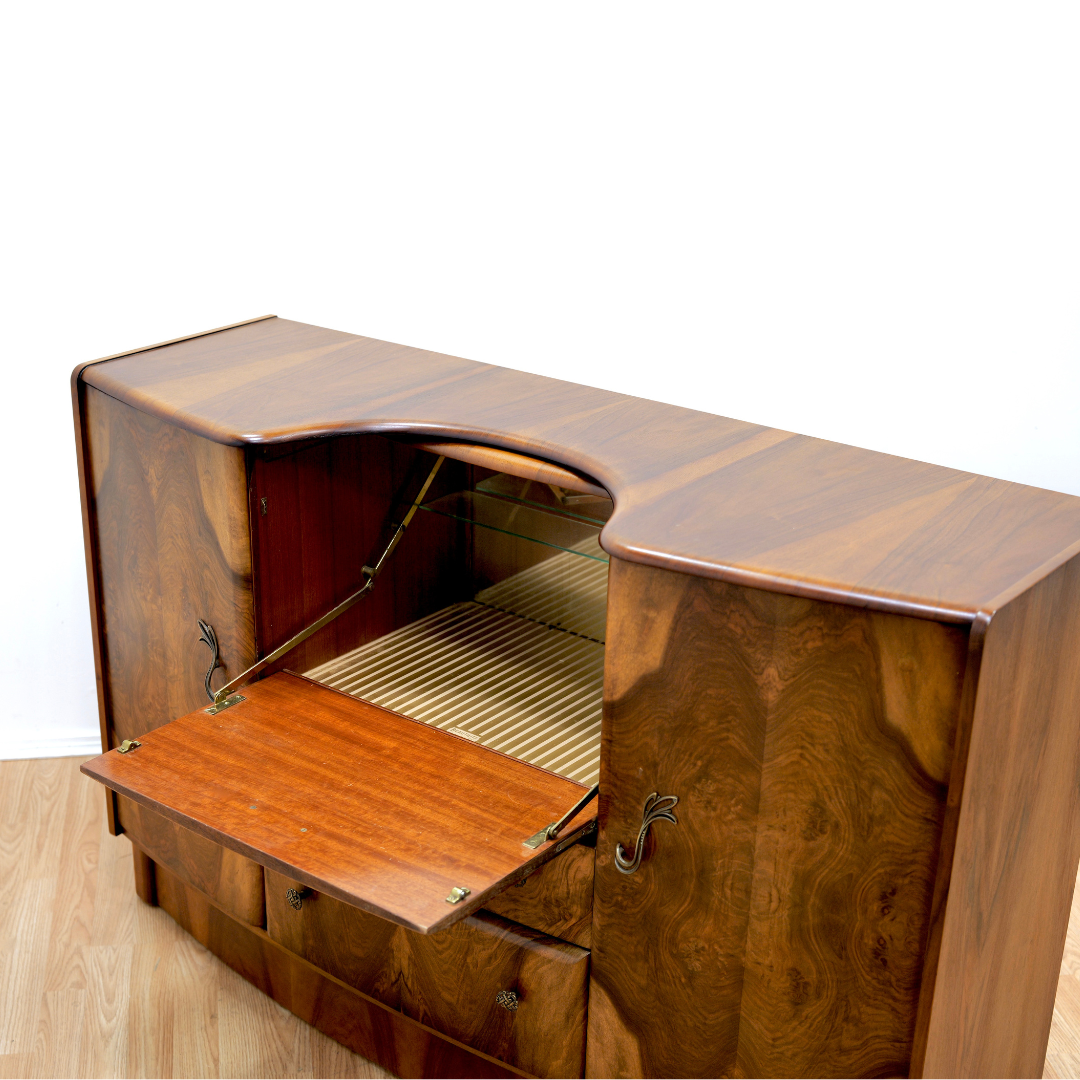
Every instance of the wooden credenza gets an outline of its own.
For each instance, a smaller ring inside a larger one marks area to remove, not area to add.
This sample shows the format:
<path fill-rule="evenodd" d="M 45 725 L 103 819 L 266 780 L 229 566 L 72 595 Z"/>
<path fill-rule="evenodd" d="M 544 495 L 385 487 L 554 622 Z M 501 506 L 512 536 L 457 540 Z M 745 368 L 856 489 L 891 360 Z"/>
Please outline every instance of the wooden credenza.
<path fill-rule="evenodd" d="M 1080 499 L 402 346 L 269 317 L 81 366 L 72 376 L 104 752 L 83 770 L 109 787 L 110 823 L 134 842 L 137 890 L 253 983 L 328 1034 L 400 1075 L 683 1076 L 1041 1076 L 1080 845 Z M 236 691 L 243 701 L 208 712 L 209 626 L 221 661 L 209 674 L 210 695 L 373 579 L 371 564 L 415 504 L 411 523 L 362 600 Z M 600 792 L 548 840 L 542 834 L 598 779 Z"/>

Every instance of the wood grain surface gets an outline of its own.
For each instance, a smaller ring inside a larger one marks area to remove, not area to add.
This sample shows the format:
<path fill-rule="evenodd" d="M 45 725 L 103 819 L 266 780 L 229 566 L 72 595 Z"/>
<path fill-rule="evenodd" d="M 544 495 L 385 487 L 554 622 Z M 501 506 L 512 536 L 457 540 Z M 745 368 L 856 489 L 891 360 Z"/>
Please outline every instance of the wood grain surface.
<path fill-rule="evenodd" d="M 348 436 L 301 446 L 252 451 L 250 515 L 255 575 L 256 632 L 261 656 L 270 652 L 363 585 L 362 566 L 374 563 L 393 533 L 387 524 L 400 522 L 436 460 L 433 455 L 377 436 Z M 449 604 L 472 596 L 463 531 L 458 523 L 434 514 L 417 514 L 379 577 L 374 591 L 359 604 L 280 660 L 275 669 L 307 670 Z M 470 468 L 458 462 L 445 462 L 427 496 L 433 498 L 469 485 Z"/>
<path fill-rule="evenodd" d="M 100 574 L 103 655 L 107 687 L 109 746 L 134 737 L 191 711 L 207 700 L 203 683 L 211 652 L 199 640 L 199 618 L 215 626 L 226 670 L 215 675 L 214 687 L 251 665 L 255 652 L 248 525 L 246 467 L 242 451 L 202 439 L 88 388 L 85 395 L 88 463 Z"/>
<path fill-rule="evenodd" d="M 85 368 L 81 378 L 123 401 L 206 437 L 235 445 L 269 443 L 351 431 L 398 432 L 480 442 L 562 464 L 593 477 L 615 497 L 616 509 L 602 536 L 606 551 L 627 560 L 676 569 L 762 588 L 962 622 L 1067 559 L 1080 542 L 1080 499 L 490 365 L 279 319 L 270 319 Z"/>
<path fill-rule="evenodd" d="M 202 710 L 142 736 L 142 747 L 123 756 L 114 750 L 84 765 L 84 771 L 110 788 L 191 829 L 307 885 L 424 933 L 452 924 L 553 855 L 557 845 L 549 841 L 533 852 L 522 842 L 566 812 L 584 792 L 581 785 L 289 673 L 279 673 L 243 689 L 247 700 L 212 717 Z M 567 825 L 558 842 L 564 843 L 595 820 L 595 801 Z M 472 894 L 456 905 L 445 902 L 452 887 L 470 888 Z"/>
<path fill-rule="evenodd" d="M 595 849 L 593 836 L 567 850 L 557 858 L 542 865 L 537 870 L 486 902 L 487 910 L 511 920 L 586 948 L 590 947 L 591 933 Z"/>
<path fill-rule="evenodd" d="M 96 504 L 89 472 L 89 442 L 87 397 L 96 394 L 82 379 L 83 372 L 91 366 L 124 356 L 130 356 L 272 318 L 274 316 L 262 316 L 206 331 L 78 364 L 72 372 L 70 383 L 72 402 L 87 578 L 99 719 L 103 750 L 111 746 L 111 707 L 105 675 L 102 599 Z M 116 831 L 115 802 L 112 793 L 108 793 L 107 805 L 111 830 Z"/>
<path fill-rule="evenodd" d="M 410 937 L 402 984 L 402 1011 L 419 1021 L 536 1076 L 577 1077 L 584 1075 L 587 990 L 590 952 L 483 911 L 439 934 Z M 497 1004 L 495 995 L 504 990 L 517 994 L 517 1009 L 511 1012 Z"/>
<path fill-rule="evenodd" d="M 203 894 L 156 866 L 157 888 L 160 906 L 208 950 L 282 1006 L 337 1041 L 401 1077 L 500 1077 L 520 1075 L 516 1070 L 453 1041 L 333 979 L 273 942 L 263 931 L 238 922 L 213 906 Z"/>
<path fill-rule="evenodd" d="M 269 871 L 267 875 L 268 934 L 285 948 L 382 1003 L 524 1071 L 541 1076 L 582 1076 L 584 1064 L 588 951 L 483 911 L 431 936 L 417 934 L 327 896 L 308 893 L 298 911 L 286 900 L 286 891 L 301 884 Z M 515 992 L 519 999 L 517 1011 L 504 1010 L 495 1001 L 502 990 Z"/>
<path fill-rule="evenodd" d="M 964 629 L 774 594 L 612 560 L 611 568 L 600 817 L 593 916 L 593 975 L 590 995 L 589 1076 L 863 1076 L 907 1074 L 966 653 Z M 631 877 L 617 873 L 612 856 L 617 841 L 632 849 L 646 798 L 652 791 L 678 796 L 677 823 L 657 822 L 648 838 L 642 867 Z"/>
<path fill-rule="evenodd" d="M 927 1076 L 1037 1076 L 1042 1071 L 1080 850 L 1080 562 L 1076 558 L 992 615 L 986 633 L 962 786 L 949 794 L 960 810 L 937 968 L 922 1008 L 927 1011 L 925 1057 L 915 1065 Z"/>
<path fill-rule="evenodd" d="M 310 891 L 304 893 L 299 911 L 293 907 L 286 895 L 289 889 L 303 892 L 304 883 L 267 869 L 266 876 L 267 934 L 284 948 L 390 1008 L 401 1010 L 401 981 L 409 932 L 399 925 L 327 895 Z"/>
<path fill-rule="evenodd" d="M 163 866 L 185 883 L 193 885 L 208 896 L 214 904 L 241 921 L 260 927 L 266 926 L 263 868 L 257 863 L 196 833 L 127 798 L 118 797 L 119 819 L 124 831 L 146 857 Z M 155 902 L 139 892 L 148 903 Z"/>
<path fill-rule="evenodd" d="M 78 369 L 73 376 L 105 745 L 146 731 L 199 705 L 206 650 L 197 641 L 196 618 L 214 622 L 233 675 L 286 627 L 345 588 L 362 559 L 347 541 L 374 537 L 374 502 L 392 503 L 410 463 L 378 448 L 377 432 L 475 441 L 574 468 L 610 490 L 617 506 L 601 537 L 614 559 L 590 1018 L 589 1070 L 595 1074 L 1035 1074 L 1041 1063 L 1076 862 L 1078 619 L 1072 558 L 1080 549 L 1080 499 L 273 318 Z M 325 792 L 336 777 L 318 722 L 301 745 L 266 717 L 259 758 L 241 755 L 241 717 L 194 715 L 218 746 L 189 739 L 187 756 L 158 731 L 137 754 L 105 761 L 132 775 L 157 739 L 176 761 L 172 789 L 226 791 L 232 821 L 260 833 L 256 847 L 171 808 L 171 817 L 334 894 L 330 878 L 301 873 L 291 851 L 264 855 L 288 815 L 284 746 Z M 440 602 L 446 568 L 427 560 L 384 592 L 379 604 L 309 646 L 315 663 L 348 639 L 394 627 L 401 612 Z M 631 845 L 649 791 L 680 795 L 679 825 L 657 824 L 637 875 L 619 876 L 610 859 L 616 840 Z M 277 754 L 273 814 L 248 814 L 246 797 Z M 64 990 L 48 1001 L 46 1027 L 61 1025 L 80 999 Z M 432 536 L 424 547 L 460 563 L 452 538 Z M 445 805 L 431 797 L 420 818 L 445 829 Z M 391 916 L 427 930 L 438 904 L 427 895 L 428 913 Z M 351 849 L 330 806 L 336 863 Z M 456 917 L 486 901 L 482 885 Z M 400 786 L 383 797 L 399 818 Z"/>

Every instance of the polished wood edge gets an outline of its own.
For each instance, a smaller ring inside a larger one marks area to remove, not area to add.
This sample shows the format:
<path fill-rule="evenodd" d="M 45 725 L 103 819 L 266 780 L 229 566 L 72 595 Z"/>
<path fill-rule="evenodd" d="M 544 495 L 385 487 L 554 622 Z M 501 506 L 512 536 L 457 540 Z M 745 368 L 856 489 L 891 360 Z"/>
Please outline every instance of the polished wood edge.
<path fill-rule="evenodd" d="M 396 441 L 401 441 L 427 452 L 532 480 L 585 492 L 604 498 L 610 498 L 608 491 L 591 478 L 567 467 L 532 456 L 512 451 L 472 443 L 432 440 L 413 440 L 398 436 Z"/>
<path fill-rule="evenodd" d="M 256 488 L 256 455 L 251 448 L 245 448 L 243 456 L 244 462 L 247 508 L 247 536 L 251 561 L 250 565 L 251 573 L 252 653 L 255 662 L 261 661 L 268 650 L 262 648 L 259 638 L 261 591 L 255 584 L 260 581 L 260 567 L 263 556 L 256 532 L 259 510 Z"/>
<path fill-rule="evenodd" d="M 931 599 L 898 597 L 868 590 L 846 589 L 824 582 L 784 576 L 718 563 L 710 563 L 670 553 L 641 548 L 608 535 L 606 527 L 600 537 L 600 545 L 610 555 L 623 561 L 772 592 L 939 622 L 961 625 L 970 625 L 977 615 L 977 609 L 944 605 Z M 617 508 L 611 521 L 616 522 Z"/>
<path fill-rule="evenodd" d="M 353 987 L 313 964 L 298 954 L 292 952 L 274 940 L 265 929 L 241 922 L 214 902 L 212 898 L 196 886 L 182 881 L 183 886 L 198 894 L 208 904 L 230 921 L 239 930 L 259 937 L 275 951 L 286 954 L 291 961 L 301 965 L 342 989 L 413 1027 L 467 1052 L 515 1075 L 533 1080 L 533 1074 L 522 1071 L 500 1059 L 486 1054 L 414 1019 Z M 172 874 L 167 868 L 152 864 L 161 871 Z"/>
<path fill-rule="evenodd" d="M 939 848 L 927 942 L 925 949 L 909 1076 L 921 1077 L 923 1073 L 947 903 L 957 842 L 960 811 L 962 805 L 980 671 L 986 638 L 992 618 L 991 612 L 979 611 L 969 633 L 967 658 L 963 681 L 945 811 Z"/>
<path fill-rule="evenodd" d="M 615 513 L 600 534 L 600 546 L 608 554 L 624 561 L 768 591 L 935 621 L 964 625 L 971 623 L 977 613 L 975 608 L 949 606 L 929 598 L 910 598 L 845 588 L 836 585 L 703 561 L 675 553 L 644 548 L 623 540 L 615 530 L 619 523 L 618 497 L 602 476 L 603 470 L 595 465 L 582 471 L 584 475 L 597 477 L 595 484 L 616 500 Z M 295 442 L 308 444 L 319 439 L 348 434 L 368 434 L 388 437 L 413 436 L 425 442 L 487 439 L 492 448 L 531 457 L 520 448 L 503 445 L 509 441 L 498 434 L 471 429 L 450 430 L 423 425 L 405 425 L 381 422 L 328 424 L 299 431 L 292 428 L 277 435 L 264 433 L 242 438 L 215 425 L 195 421 L 181 413 L 164 415 L 143 395 L 133 391 L 118 394 L 93 385 L 108 396 L 211 441 L 253 450 Z"/>
<path fill-rule="evenodd" d="M 1077 540 L 1047 560 L 1041 565 L 984 605 L 982 611 L 992 614 L 1054 572 L 1080 552 L 1080 540 Z"/>
<path fill-rule="evenodd" d="M 82 372 L 90 366 L 121 358 L 155 350 L 160 348 L 211 335 L 228 330 L 268 320 L 278 316 L 270 314 L 239 321 L 234 323 L 204 331 L 188 334 L 151 345 L 135 348 L 89 361 L 81 362 L 72 372 L 72 384 L 80 377 Z"/>
<path fill-rule="evenodd" d="M 559 448 L 514 437 L 511 433 L 460 425 L 403 423 L 390 420 L 373 421 L 351 420 L 242 433 L 201 419 L 182 410 L 166 411 L 146 391 L 104 384 L 93 378 L 89 381 L 101 391 L 134 408 L 214 442 L 252 449 L 306 442 L 346 434 L 373 434 L 427 442 L 470 443 L 482 450 L 489 449 L 535 458 L 595 479 L 596 486 L 616 499 L 615 513 L 600 535 L 601 547 L 611 555 L 630 562 L 784 594 L 947 623 L 972 624 L 978 610 L 994 610 L 1060 565 L 1080 549 L 1080 542 L 1056 556 L 991 601 L 974 606 L 954 606 L 933 597 L 895 595 L 773 573 L 700 560 L 674 552 L 644 548 L 619 535 L 618 485 L 605 476 L 604 462 L 591 460 L 558 461 L 550 454 Z M 277 316 L 264 316 L 91 362 L 96 364 L 262 321 Z M 73 373 L 75 379 L 88 364 L 84 364 Z M 477 369 L 495 366 L 481 363 Z"/>
<path fill-rule="evenodd" d="M 104 640 L 102 633 L 101 590 L 99 580 L 99 560 L 97 542 L 96 516 L 88 473 L 88 457 L 87 436 L 83 419 L 85 404 L 85 386 L 78 377 L 78 367 L 71 380 L 72 404 L 87 582 L 100 734 L 103 753 L 110 749 L 111 708 L 105 676 Z M 117 812 L 115 792 L 106 790 L 108 827 L 113 836 L 122 833 Z"/>

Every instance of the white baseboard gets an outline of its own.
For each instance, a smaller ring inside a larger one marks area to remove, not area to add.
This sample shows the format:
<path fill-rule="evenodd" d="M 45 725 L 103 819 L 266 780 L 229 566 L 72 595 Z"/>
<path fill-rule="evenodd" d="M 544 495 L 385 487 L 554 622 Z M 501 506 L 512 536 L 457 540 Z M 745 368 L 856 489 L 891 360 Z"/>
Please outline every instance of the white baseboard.
<path fill-rule="evenodd" d="M 18 740 L 5 739 L 0 744 L 0 760 L 12 760 L 77 756 L 87 757 L 101 753 L 101 741 L 99 735 L 87 736 Z"/>

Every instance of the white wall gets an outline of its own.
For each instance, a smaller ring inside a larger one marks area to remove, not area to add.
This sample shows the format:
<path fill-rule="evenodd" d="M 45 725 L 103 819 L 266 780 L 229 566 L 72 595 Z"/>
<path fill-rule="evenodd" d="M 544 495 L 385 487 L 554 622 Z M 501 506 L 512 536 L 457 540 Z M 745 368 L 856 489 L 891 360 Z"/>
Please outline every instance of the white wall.
<path fill-rule="evenodd" d="M 0 757 L 76 752 L 95 745 L 97 725 L 67 375 L 76 362 L 267 312 L 654 398 L 1080 495 L 1080 9 L 1073 5 L 665 3 L 186 3 L 9 4 L 3 21 L 0 263 L 3 497 Z"/>

